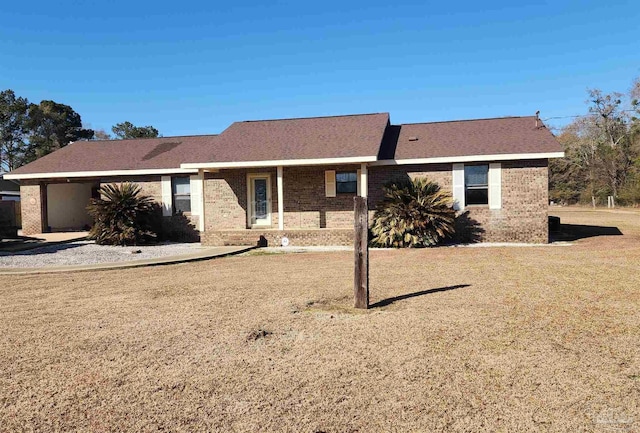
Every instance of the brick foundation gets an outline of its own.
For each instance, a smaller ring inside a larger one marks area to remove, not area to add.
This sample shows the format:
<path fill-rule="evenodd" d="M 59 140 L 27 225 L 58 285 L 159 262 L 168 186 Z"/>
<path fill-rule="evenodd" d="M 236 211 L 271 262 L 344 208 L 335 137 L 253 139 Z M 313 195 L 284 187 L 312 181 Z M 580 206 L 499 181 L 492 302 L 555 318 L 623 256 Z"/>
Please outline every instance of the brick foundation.
<path fill-rule="evenodd" d="M 254 229 L 236 230 L 206 231 L 201 235 L 201 242 L 206 245 L 216 246 L 237 245 L 241 246 L 246 245 L 257 246 L 281 246 L 282 238 L 286 236 L 289 240 L 289 246 L 322 246 L 326 245 L 339 246 L 353 246 L 353 228 L 349 229 L 313 229 L 285 230 L 281 231 L 277 230 L 264 230 Z"/>

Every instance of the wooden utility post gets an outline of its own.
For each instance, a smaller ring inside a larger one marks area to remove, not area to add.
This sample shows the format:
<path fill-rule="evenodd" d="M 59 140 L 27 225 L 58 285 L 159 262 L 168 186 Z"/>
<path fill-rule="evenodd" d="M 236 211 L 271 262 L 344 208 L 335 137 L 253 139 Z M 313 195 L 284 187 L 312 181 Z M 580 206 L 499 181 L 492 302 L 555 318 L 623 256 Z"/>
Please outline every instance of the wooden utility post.
<path fill-rule="evenodd" d="M 369 305 L 369 275 L 368 244 L 368 214 L 367 197 L 354 197 L 355 242 L 354 247 L 355 263 L 354 286 L 354 292 L 355 308 L 368 309 Z"/>

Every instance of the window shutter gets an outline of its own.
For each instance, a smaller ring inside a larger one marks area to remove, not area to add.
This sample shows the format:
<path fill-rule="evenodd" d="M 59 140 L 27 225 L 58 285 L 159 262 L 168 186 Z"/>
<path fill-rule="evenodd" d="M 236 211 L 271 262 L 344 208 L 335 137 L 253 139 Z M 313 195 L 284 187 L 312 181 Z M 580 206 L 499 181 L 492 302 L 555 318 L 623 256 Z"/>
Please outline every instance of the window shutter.
<path fill-rule="evenodd" d="M 489 177 L 488 181 L 489 185 L 489 209 L 501 209 L 501 163 L 489 163 Z"/>
<path fill-rule="evenodd" d="M 454 203 L 453 208 L 456 210 L 463 210 L 465 206 L 465 189 L 464 168 L 464 164 L 453 164 L 452 174 L 453 186 L 453 197 Z"/>
<path fill-rule="evenodd" d="M 172 191 L 171 176 L 161 176 L 162 209 L 163 216 L 171 216 L 173 212 L 172 211 Z"/>
<path fill-rule="evenodd" d="M 326 170 L 325 173 L 325 193 L 326 197 L 336 197 L 336 172 L 333 170 Z"/>
<path fill-rule="evenodd" d="M 190 178 L 190 192 L 191 210 L 191 214 L 195 216 L 201 215 L 202 181 L 201 177 L 198 175 L 191 175 Z"/>
<path fill-rule="evenodd" d="M 361 171 L 359 168 L 357 171 L 357 182 L 356 195 L 358 196 L 362 196 L 361 181 Z"/>

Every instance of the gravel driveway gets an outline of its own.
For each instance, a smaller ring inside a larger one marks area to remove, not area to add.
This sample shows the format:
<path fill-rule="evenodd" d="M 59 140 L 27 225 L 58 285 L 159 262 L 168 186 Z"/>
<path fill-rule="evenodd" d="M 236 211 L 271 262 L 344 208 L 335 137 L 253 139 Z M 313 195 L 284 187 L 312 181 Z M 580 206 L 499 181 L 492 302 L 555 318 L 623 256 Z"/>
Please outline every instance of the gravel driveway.
<path fill-rule="evenodd" d="M 118 246 L 100 246 L 91 241 L 77 241 L 70 243 L 46 246 L 29 250 L 12 253 L 0 252 L 0 268 L 23 268 L 52 267 L 74 265 L 85 265 L 131 261 L 188 254 L 198 252 L 201 247 L 201 243 L 171 243 L 149 246 L 122 247 Z"/>

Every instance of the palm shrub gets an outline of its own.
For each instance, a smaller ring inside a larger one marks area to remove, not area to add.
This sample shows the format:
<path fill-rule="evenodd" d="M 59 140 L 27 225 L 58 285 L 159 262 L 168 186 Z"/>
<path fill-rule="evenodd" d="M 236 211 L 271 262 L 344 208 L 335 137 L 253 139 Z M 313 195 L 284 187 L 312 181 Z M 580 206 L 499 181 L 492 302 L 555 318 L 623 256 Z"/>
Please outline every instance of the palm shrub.
<path fill-rule="evenodd" d="M 372 236 L 371 245 L 379 247 L 422 247 L 433 246 L 455 233 L 455 211 L 452 207 L 452 199 L 450 194 L 442 190 L 437 183 L 423 178 L 418 178 L 414 180 L 409 179 L 390 182 L 383 186 L 384 198 L 378 205 L 375 212 L 371 232 Z"/>
<path fill-rule="evenodd" d="M 157 230 L 160 212 L 159 206 L 149 197 L 141 194 L 141 190 L 139 186 L 132 183 L 124 183 L 120 184 L 109 184 L 99 187 L 100 199 L 91 199 L 87 210 L 95 222 L 89 233 L 89 237 L 101 245 L 133 245 L 149 243 L 157 239 Z"/>

